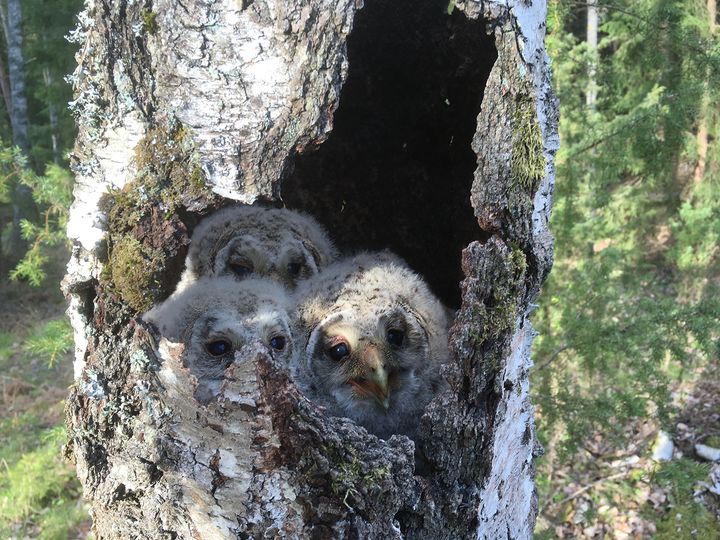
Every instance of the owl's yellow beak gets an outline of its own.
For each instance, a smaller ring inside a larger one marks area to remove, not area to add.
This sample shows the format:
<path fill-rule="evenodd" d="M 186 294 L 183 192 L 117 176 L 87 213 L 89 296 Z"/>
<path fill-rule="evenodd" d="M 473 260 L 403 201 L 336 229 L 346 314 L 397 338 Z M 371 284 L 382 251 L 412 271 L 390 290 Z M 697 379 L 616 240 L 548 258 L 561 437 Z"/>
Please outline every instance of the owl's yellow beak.
<path fill-rule="evenodd" d="M 358 378 L 350 380 L 349 382 L 360 396 L 367 397 L 371 396 L 387 411 L 390 406 L 388 376 L 380 351 L 376 347 L 371 345 L 366 348 L 361 357 L 362 364 L 365 369 L 363 375 Z"/>

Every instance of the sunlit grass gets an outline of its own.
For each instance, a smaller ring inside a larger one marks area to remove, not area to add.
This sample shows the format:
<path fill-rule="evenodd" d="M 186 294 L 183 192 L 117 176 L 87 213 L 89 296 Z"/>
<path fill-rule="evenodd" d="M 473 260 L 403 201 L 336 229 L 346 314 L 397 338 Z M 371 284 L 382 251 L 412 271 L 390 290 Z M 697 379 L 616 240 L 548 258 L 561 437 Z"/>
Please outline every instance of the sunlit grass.
<path fill-rule="evenodd" d="M 682 540 L 720 538 L 720 524 L 712 513 L 700 503 L 695 500 L 693 494 L 695 483 L 707 479 L 709 471 L 709 465 L 684 458 L 661 464 L 654 477 L 659 485 L 670 488 L 670 507 L 668 511 L 663 517 L 656 521 L 657 531 L 655 538 L 659 540 Z"/>
<path fill-rule="evenodd" d="M 0 451 L 0 538 L 16 537 L 67 538 L 70 531 L 87 518 L 86 512 L 82 506 L 78 506 L 79 489 L 74 470 L 61 456 L 61 448 L 66 437 L 64 427 L 42 429 L 37 418 L 29 414 L 0 422 L 0 438 L 7 442 Z"/>

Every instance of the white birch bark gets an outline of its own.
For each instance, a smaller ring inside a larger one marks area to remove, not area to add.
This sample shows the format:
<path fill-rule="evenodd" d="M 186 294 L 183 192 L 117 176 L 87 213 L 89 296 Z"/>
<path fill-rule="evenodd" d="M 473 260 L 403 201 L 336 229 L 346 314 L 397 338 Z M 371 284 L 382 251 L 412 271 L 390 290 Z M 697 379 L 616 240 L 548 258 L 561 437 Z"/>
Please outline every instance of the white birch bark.
<path fill-rule="evenodd" d="M 193 399 L 193 379 L 180 360 L 181 346 L 157 339 L 137 318 L 144 306 L 168 296 L 179 277 L 190 232 L 200 216 L 230 199 L 247 203 L 280 200 L 282 182 L 291 176 L 296 153 L 312 151 L 333 135 L 333 120 L 348 75 L 348 40 L 365 29 L 361 1 L 199 0 L 140 2 L 89 0 L 75 37 L 80 43 L 74 105 L 80 128 L 74 164 L 78 179 L 68 232 L 76 243 L 64 283 L 76 339 L 75 383 L 66 407 L 70 446 L 87 499 L 92 503 L 95 531 L 100 538 L 530 538 L 537 510 L 533 481 L 537 445 L 527 384 L 533 331 L 526 317 L 552 262 L 552 239 L 547 228 L 554 180 L 553 156 L 557 146 L 557 110 L 544 49 L 545 2 L 456 2 L 457 14 L 438 23 L 439 35 L 455 36 L 456 25 L 481 18 L 495 42 L 485 53 L 499 56 L 487 76 L 475 137 L 464 142 L 476 153 L 477 169 L 460 201 L 470 201 L 478 225 L 475 238 L 462 252 L 461 305 L 451 334 L 452 362 L 446 369 L 451 388 L 432 403 L 421 421 L 421 440 L 429 460 L 427 470 L 416 471 L 412 441 L 402 436 L 380 441 L 347 419 L 329 418 L 299 393 L 284 370 L 259 348 L 238 351 L 219 398 L 206 407 Z M 414 16 L 414 2 L 375 2 L 393 13 Z M 451 220 L 438 200 L 436 221 Z M 143 264 L 151 279 L 133 273 Z M 447 17 L 444 4 L 438 3 L 438 17 Z M 430 36 L 414 35 L 397 39 L 422 40 Z"/>
<path fill-rule="evenodd" d="M 20 0 L 7 0 L 7 26 L 8 70 L 12 106 L 10 110 L 10 115 L 13 134 L 13 142 L 25 152 L 29 149 L 27 103 L 25 91 L 25 69 L 22 48 L 22 13 Z"/>
<path fill-rule="evenodd" d="M 586 93 L 586 103 L 589 108 L 594 108 L 597 97 L 597 82 L 596 78 L 597 70 L 597 57 L 599 17 L 597 0 L 588 0 L 587 7 L 586 41 L 591 55 L 591 59 L 588 71 L 588 85 Z"/>

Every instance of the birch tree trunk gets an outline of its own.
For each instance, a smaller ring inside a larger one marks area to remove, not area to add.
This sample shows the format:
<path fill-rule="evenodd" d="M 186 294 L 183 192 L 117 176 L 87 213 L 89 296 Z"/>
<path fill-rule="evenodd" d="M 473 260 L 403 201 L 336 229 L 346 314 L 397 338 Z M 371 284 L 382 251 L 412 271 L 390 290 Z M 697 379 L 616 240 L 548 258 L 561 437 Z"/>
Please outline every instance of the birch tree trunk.
<path fill-rule="evenodd" d="M 25 69 L 22 48 L 22 14 L 20 0 L 7 0 L 7 37 L 8 59 L 8 70 L 10 86 L 11 106 L 9 110 L 13 134 L 13 143 L 25 152 L 29 150 L 27 104 L 25 89 Z"/>
<path fill-rule="evenodd" d="M 68 231 L 75 244 L 64 285 L 76 339 L 75 381 L 67 403 L 68 453 L 74 458 L 99 538 L 530 538 L 537 510 L 533 480 L 537 444 L 528 387 L 529 352 L 534 333 L 527 317 L 552 261 L 552 240 L 547 228 L 554 175 L 552 157 L 557 147 L 557 113 L 544 46 L 545 6 L 543 1 L 474 1 L 360 0 L 156 0 L 152 2 L 93 1 L 81 17 L 74 109 L 80 128 L 74 159 L 77 183 Z M 180 360 L 181 346 L 158 338 L 137 316 L 171 293 L 178 280 L 192 229 L 203 215 L 231 201 L 275 203 L 307 210 L 328 227 L 344 250 L 388 247 L 406 258 L 458 312 L 451 333 L 450 389 L 430 404 L 421 420 L 421 443 L 430 459 L 425 470 L 415 471 L 413 442 L 400 435 L 381 441 L 347 419 L 328 417 L 299 393 L 285 370 L 259 348 L 237 352 L 218 399 L 204 406 L 193 399 L 193 379 Z"/>
<path fill-rule="evenodd" d="M 13 144 L 19 147 L 26 156 L 30 148 L 30 143 L 28 133 L 28 115 L 26 94 L 24 57 L 22 49 L 23 33 L 23 20 L 20 0 L 7 0 L 7 16 L 1 8 L 3 28 L 7 43 L 9 87 L 10 93 L 10 106 L 8 110 L 12 129 Z M 15 186 L 12 198 L 13 214 L 13 225 L 9 240 L 8 248 L 10 267 L 20 258 L 20 254 L 25 253 L 26 246 L 21 234 L 20 224 L 23 219 L 31 218 L 37 215 L 31 189 L 27 186 L 19 183 Z"/>
<path fill-rule="evenodd" d="M 597 0 L 587 0 L 587 7 L 586 41 L 591 55 L 591 60 L 588 71 L 588 85 L 586 93 L 586 104 L 590 109 L 594 109 L 597 96 L 597 64 L 598 54 L 597 50 L 598 42 L 598 38 L 599 18 Z"/>

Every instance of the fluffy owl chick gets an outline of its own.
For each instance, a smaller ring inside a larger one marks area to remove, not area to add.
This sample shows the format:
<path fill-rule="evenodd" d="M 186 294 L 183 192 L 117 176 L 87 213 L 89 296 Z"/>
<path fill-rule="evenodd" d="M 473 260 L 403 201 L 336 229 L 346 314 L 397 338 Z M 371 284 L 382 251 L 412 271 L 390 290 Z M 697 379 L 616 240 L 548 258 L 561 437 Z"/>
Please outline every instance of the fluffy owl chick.
<path fill-rule="evenodd" d="M 177 290 L 181 290 L 202 276 L 217 276 L 228 275 L 243 279 L 252 275 L 264 276 L 278 281 L 293 290 L 297 282 L 315 274 L 336 258 L 336 251 L 326 232 L 314 219 L 307 215 L 287 209 L 277 209 L 255 206 L 236 206 L 222 209 L 203 220 L 194 232 L 186 261 L 186 269 Z"/>
<path fill-rule="evenodd" d="M 142 319 L 154 323 L 165 338 L 184 344 L 183 362 L 199 382 L 194 396 L 201 402 L 207 403 L 218 393 L 225 371 L 234 360 L 234 353 L 242 348 L 259 342 L 267 346 L 274 358 L 288 365 L 293 354 L 294 346 L 290 330 L 289 310 L 292 304 L 284 288 L 275 282 L 256 278 L 247 279 L 240 282 L 230 277 L 200 279 L 145 314 Z"/>
<path fill-rule="evenodd" d="M 336 263 L 298 287 L 296 311 L 293 322 L 297 345 L 301 350 L 291 365 L 293 376 L 308 398 L 325 407 L 331 415 L 349 417 L 383 439 L 397 433 L 414 437 L 419 420 L 424 408 L 443 384 L 439 368 L 448 356 L 447 334 L 449 322 L 445 308 L 420 277 L 408 268 L 402 260 L 385 252 L 376 254 L 362 254 Z"/>

